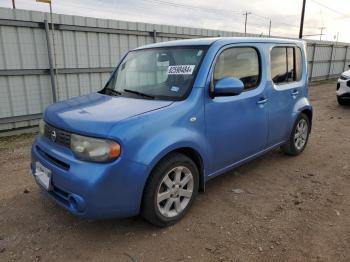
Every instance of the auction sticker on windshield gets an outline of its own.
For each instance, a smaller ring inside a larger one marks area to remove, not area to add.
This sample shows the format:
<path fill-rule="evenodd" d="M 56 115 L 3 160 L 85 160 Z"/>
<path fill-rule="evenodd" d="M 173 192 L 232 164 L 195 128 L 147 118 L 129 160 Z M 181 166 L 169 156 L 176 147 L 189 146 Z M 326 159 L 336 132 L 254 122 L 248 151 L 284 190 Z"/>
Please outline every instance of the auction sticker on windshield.
<path fill-rule="evenodd" d="M 168 69 L 167 74 L 170 75 L 191 75 L 193 73 L 195 66 L 196 65 L 177 65 L 175 66 L 169 66 Z"/>

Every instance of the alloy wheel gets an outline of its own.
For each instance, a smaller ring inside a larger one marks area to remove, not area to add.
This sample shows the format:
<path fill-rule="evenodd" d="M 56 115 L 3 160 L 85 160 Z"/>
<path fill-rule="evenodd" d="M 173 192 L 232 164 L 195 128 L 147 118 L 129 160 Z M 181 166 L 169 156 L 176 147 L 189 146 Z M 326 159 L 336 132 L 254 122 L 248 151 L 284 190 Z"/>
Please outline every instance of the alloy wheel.
<path fill-rule="evenodd" d="M 170 170 L 163 178 L 159 186 L 157 193 L 157 206 L 160 213 L 164 216 L 170 218 L 174 217 L 178 215 L 183 212 L 189 203 L 191 199 L 193 194 L 194 184 L 194 180 L 193 175 L 187 167 L 183 166 L 179 166 Z"/>
<path fill-rule="evenodd" d="M 294 144 L 297 150 L 302 150 L 305 145 L 307 141 L 309 130 L 307 121 L 304 119 L 300 119 L 295 129 L 294 140 Z"/>

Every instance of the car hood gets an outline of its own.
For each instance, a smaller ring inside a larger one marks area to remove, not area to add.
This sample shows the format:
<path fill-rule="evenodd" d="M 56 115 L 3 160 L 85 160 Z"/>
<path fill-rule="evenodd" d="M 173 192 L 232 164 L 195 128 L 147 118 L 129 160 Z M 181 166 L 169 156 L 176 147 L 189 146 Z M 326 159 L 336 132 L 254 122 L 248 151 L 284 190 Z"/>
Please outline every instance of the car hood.
<path fill-rule="evenodd" d="M 166 101 L 120 97 L 110 96 L 97 93 L 87 95 L 71 99 L 51 105 L 46 110 L 44 114 L 44 118 L 47 123 L 59 128 L 72 132 L 89 135 L 98 136 L 106 136 L 114 125 L 119 121 L 148 112 L 156 110 L 168 106 L 173 103 L 170 101 Z"/>
<path fill-rule="evenodd" d="M 350 70 L 346 71 L 341 74 L 343 75 L 350 78 Z"/>

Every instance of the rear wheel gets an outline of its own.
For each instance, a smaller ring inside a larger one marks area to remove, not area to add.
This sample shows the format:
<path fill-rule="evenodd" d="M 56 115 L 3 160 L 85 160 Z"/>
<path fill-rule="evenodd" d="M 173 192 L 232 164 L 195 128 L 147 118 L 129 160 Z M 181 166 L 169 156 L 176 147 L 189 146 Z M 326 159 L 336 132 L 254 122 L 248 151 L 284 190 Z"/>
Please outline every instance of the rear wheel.
<path fill-rule="evenodd" d="M 146 186 L 143 198 L 142 209 L 141 213 L 146 220 L 155 225 L 163 227 L 173 224 L 180 220 L 186 213 L 190 207 L 198 191 L 199 181 L 199 172 L 194 162 L 186 156 L 178 153 L 172 153 L 160 162 L 153 171 Z"/>
<path fill-rule="evenodd" d="M 309 136 L 310 130 L 310 121 L 308 117 L 308 116 L 303 113 L 301 113 L 297 119 L 295 123 L 289 139 L 288 143 L 282 146 L 282 148 L 283 152 L 289 155 L 298 155 L 303 152 L 307 144 Z"/>

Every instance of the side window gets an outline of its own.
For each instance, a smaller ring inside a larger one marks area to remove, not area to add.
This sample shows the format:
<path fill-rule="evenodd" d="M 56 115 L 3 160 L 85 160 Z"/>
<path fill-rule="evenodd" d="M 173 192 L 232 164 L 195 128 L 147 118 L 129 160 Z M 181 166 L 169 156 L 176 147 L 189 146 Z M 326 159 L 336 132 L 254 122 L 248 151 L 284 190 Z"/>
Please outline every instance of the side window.
<path fill-rule="evenodd" d="M 300 48 L 288 47 L 274 47 L 271 52 L 271 77 L 272 81 L 276 84 L 282 84 L 301 80 L 302 74 L 302 61 L 301 52 Z"/>
<path fill-rule="evenodd" d="M 295 48 L 295 65 L 296 77 L 296 81 L 300 81 L 302 77 L 302 58 L 301 49 L 299 48 Z"/>
<path fill-rule="evenodd" d="M 295 81 L 295 77 L 294 60 L 294 48 L 287 48 L 287 65 L 288 63 L 287 70 L 287 82 L 290 82 Z"/>
<path fill-rule="evenodd" d="M 272 81 L 276 84 L 280 84 L 286 82 L 287 82 L 287 67 L 286 52 L 286 48 L 282 47 L 276 47 L 272 49 L 271 54 L 271 75 Z"/>
<path fill-rule="evenodd" d="M 228 77 L 234 77 L 240 79 L 244 84 L 244 89 L 246 90 L 254 88 L 258 86 L 260 77 L 260 69 L 259 56 L 256 49 L 249 47 L 236 47 L 224 50 L 220 55 L 216 63 L 214 71 L 214 82 L 223 78 Z"/>

